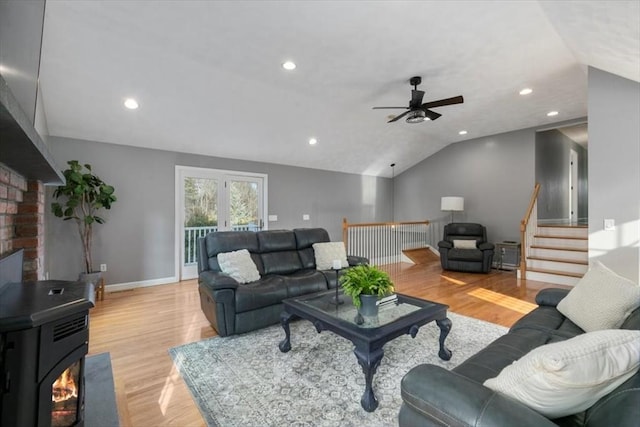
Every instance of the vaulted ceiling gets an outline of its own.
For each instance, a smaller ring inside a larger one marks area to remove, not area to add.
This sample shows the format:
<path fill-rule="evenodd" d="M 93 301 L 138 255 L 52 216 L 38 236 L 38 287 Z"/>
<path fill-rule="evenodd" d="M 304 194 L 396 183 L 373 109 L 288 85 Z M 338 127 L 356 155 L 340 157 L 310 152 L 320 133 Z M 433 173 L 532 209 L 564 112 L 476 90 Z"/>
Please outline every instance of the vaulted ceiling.
<path fill-rule="evenodd" d="M 451 143 L 529 127 L 547 127 L 553 123 L 587 116 L 587 66 L 591 66 L 640 82 L 640 1 L 275 1 L 51 1 L 47 1 L 40 71 L 40 84 L 49 134 L 111 143 L 388 177 L 394 162 L 396 175 Z M 389 116 L 403 110 L 372 110 L 374 106 L 404 106 L 409 104 L 411 76 L 422 76 L 425 101 L 463 95 L 465 103 L 433 109 L 443 115 L 438 120 L 409 125 L 403 120 L 388 124 Z M 127 110 L 122 103 L 130 96 L 139 102 L 138 110 Z M 298 67 L 288 72 L 280 65 L 289 59 Z M 525 86 L 534 90 L 529 96 L 518 95 Z M 311 136 L 317 139 L 317 145 L 308 145 Z M 559 115 L 548 117 L 548 111 L 557 111 Z"/>

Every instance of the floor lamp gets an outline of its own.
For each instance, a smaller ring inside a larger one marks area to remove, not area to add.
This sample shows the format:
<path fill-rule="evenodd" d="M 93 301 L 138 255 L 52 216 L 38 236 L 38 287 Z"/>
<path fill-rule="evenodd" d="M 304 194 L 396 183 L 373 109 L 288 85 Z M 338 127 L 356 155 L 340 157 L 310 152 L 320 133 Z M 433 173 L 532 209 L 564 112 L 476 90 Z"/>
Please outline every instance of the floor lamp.
<path fill-rule="evenodd" d="M 454 211 L 464 211 L 464 197 L 448 197 L 441 197 L 441 211 L 451 211 L 451 222 L 453 222 L 453 215 Z"/>

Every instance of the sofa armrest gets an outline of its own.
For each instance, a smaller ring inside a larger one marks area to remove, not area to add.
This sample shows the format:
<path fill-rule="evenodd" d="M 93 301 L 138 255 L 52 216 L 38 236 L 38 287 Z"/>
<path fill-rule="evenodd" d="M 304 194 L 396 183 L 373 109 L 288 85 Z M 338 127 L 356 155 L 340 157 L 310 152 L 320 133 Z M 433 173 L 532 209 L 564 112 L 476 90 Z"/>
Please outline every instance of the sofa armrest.
<path fill-rule="evenodd" d="M 438 243 L 438 247 L 441 248 L 445 249 L 449 249 L 453 248 L 453 243 L 448 241 L 439 241 Z"/>
<path fill-rule="evenodd" d="M 403 403 L 399 416 L 399 426 L 404 427 L 415 425 L 418 418 L 424 420 L 420 425 L 452 426 L 509 426 L 532 427 L 555 426 L 550 420 L 522 404 L 490 389 L 463 376 L 435 365 L 422 364 L 415 367 L 404 376 L 401 385 L 401 392 Z"/>
<path fill-rule="evenodd" d="M 478 245 L 478 249 L 485 251 L 486 250 L 494 250 L 495 246 L 493 243 L 487 242 L 483 242 Z"/>
<path fill-rule="evenodd" d="M 198 281 L 200 285 L 207 286 L 210 290 L 229 289 L 238 289 L 239 284 L 236 280 L 229 276 L 223 273 L 208 270 L 199 274 Z"/>
<path fill-rule="evenodd" d="M 569 291 L 568 289 L 552 288 L 546 288 L 538 292 L 535 299 L 536 303 L 540 306 L 545 306 L 556 307 L 561 300 L 567 295 Z"/>
<path fill-rule="evenodd" d="M 370 262 L 369 261 L 368 258 L 364 257 L 350 255 L 346 257 L 349 264 L 349 266 L 366 265 Z"/>

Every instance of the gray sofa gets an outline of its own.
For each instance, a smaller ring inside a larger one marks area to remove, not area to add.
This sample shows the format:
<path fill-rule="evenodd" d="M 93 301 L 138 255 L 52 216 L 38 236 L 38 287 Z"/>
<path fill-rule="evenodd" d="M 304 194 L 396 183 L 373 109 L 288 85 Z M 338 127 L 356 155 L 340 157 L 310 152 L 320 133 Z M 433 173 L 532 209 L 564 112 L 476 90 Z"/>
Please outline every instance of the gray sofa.
<path fill-rule="evenodd" d="M 502 369 L 535 348 L 545 344 L 565 340 L 585 332 L 555 309 L 558 302 L 567 295 L 568 290 L 546 289 L 537 293 L 536 302 L 540 306 L 516 322 L 507 334 L 497 339 L 481 351 L 450 371 L 435 365 L 418 365 L 406 374 L 401 383 L 401 390 L 403 402 L 399 415 L 399 426 L 404 427 L 429 426 L 541 426 L 626 427 L 637 426 L 640 419 L 640 371 L 584 412 L 565 417 L 550 420 L 522 404 L 482 385 L 486 379 L 496 377 Z M 636 309 L 624 322 L 620 329 L 640 330 L 640 309 Z"/>
<path fill-rule="evenodd" d="M 199 292 L 202 310 L 215 330 L 222 336 L 242 333 L 261 328 L 279 322 L 282 306 L 282 300 L 293 297 L 337 287 L 337 278 L 335 270 L 321 271 L 316 269 L 313 243 L 330 242 L 329 234 L 323 228 L 307 228 L 290 230 L 212 232 L 198 240 L 198 251 Z M 217 259 L 219 253 L 236 251 L 247 248 L 260 274 L 260 280 L 245 284 L 240 284 L 231 277 L 221 272 Z M 356 265 L 368 262 L 367 258 L 348 256 L 349 265 Z"/>

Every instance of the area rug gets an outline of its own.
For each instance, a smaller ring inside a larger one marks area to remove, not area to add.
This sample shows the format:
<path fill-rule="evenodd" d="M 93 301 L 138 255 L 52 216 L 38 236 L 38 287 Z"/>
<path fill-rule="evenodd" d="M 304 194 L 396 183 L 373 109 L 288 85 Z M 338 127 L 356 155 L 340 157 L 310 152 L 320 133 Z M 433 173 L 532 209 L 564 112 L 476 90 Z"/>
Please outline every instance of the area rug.
<path fill-rule="evenodd" d="M 276 325 L 258 331 L 230 337 L 217 337 L 173 348 L 169 352 L 192 394 L 208 426 L 331 426 L 397 426 L 397 417 L 401 403 L 400 382 L 405 373 L 418 364 L 431 363 L 451 369 L 506 332 L 507 328 L 452 313 L 447 314 L 454 324 L 445 344 L 454 353 L 450 361 L 443 361 L 437 356 L 439 329 L 434 322 L 422 327 L 414 340 L 408 334 L 385 344 L 384 357 L 373 380 L 373 387 L 380 406 L 373 412 L 368 414 L 359 404 L 365 385 L 364 375 L 353 353 L 353 345 L 347 340 L 327 331 L 318 334 L 310 321 L 299 320 L 291 323 L 291 350 L 287 353 L 280 352 L 277 345 L 284 337 L 283 327 Z"/>
<path fill-rule="evenodd" d="M 109 353 L 100 353 L 100 354 L 89 356 L 85 359 L 85 402 L 84 425 L 88 427 L 119 427 L 119 420 L 116 402 L 113 375 L 111 361 Z"/>

